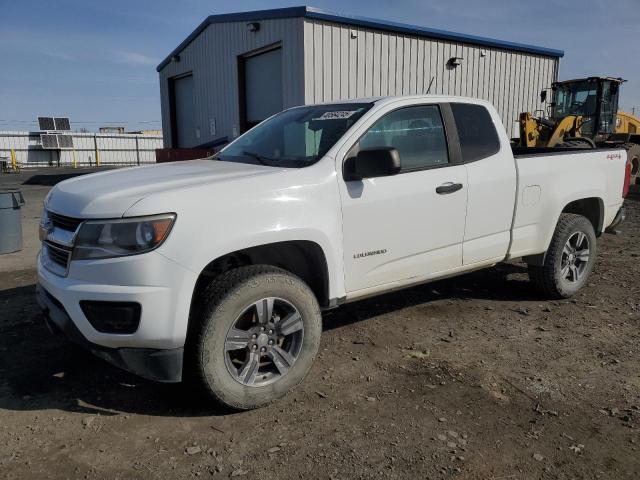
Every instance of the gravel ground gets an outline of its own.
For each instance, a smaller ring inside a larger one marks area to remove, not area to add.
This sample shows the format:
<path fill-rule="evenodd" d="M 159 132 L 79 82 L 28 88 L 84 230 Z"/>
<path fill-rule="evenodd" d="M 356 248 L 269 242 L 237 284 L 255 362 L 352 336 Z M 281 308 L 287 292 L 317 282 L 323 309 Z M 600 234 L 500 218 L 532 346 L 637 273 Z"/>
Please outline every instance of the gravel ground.
<path fill-rule="evenodd" d="M 324 314 L 325 332 L 320 356 L 308 378 L 295 392 L 266 408 L 235 414 L 204 403 L 183 385 L 154 384 L 127 374 L 48 334 L 33 298 L 35 273 L 32 267 L 0 269 L 0 476 L 13 479 L 40 478 L 310 478 L 333 479 L 383 478 L 470 479 L 640 479 L 640 290 L 638 267 L 640 252 L 640 194 L 627 199 L 628 218 L 620 235 L 600 238 L 597 267 L 587 286 L 574 300 L 548 301 L 530 288 L 523 264 L 510 264 L 352 304 Z M 24 190 L 27 197 L 41 195 L 35 187 Z"/>

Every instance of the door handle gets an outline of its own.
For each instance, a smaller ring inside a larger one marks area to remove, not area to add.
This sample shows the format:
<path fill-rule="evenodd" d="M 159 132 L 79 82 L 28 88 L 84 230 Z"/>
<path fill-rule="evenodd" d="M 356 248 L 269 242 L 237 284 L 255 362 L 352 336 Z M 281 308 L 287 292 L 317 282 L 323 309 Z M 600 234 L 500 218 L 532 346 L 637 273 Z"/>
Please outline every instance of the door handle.
<path fill-rule="evenodd" d="M 453 193 L 463 188 L 463 185 L 460 183 L 446 182 L 436 188 L 436 193 L 441 194 L 441 195 Z"/>

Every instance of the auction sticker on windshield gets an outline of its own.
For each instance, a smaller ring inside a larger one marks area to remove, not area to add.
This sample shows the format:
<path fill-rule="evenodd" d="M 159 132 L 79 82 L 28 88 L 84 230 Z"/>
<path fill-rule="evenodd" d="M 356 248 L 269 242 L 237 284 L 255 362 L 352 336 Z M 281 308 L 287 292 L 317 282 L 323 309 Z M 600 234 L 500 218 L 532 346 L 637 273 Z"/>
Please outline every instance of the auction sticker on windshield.
<path fill-rule="evenodd" d="M 324 113 L 319 117 L 312 120 L 326 120 L 341 119 L 345 119 L 350 117 L 358 111 L 356 109 L 351 111 L 329 111 Z"/>

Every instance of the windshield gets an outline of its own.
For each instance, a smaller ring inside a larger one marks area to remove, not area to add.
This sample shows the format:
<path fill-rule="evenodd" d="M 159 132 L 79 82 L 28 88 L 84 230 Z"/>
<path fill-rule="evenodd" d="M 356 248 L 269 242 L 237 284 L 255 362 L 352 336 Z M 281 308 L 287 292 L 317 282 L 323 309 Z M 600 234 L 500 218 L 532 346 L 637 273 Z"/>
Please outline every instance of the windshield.
<path fill-rule="evenodd" d="M 221 151 L 215 158 L 219 160 L 297 168 L 309 165 L 320 159 L 373 104 L 369 103 L 340 103 L 333 104 L 309 106 L 294 108 L 278 114 L 256 126 Z"/>
<path fill-rule="evenodd" d="M 596 114 L 597 106 L 597 94 L 598 82 L 586 81 L 571 82 L 563 84 L 557 84 L 555 87 L 553 111 L 553 119 L 558 121 L 565 117 L 570 115 L 585 116 L 592 116 Z"/>

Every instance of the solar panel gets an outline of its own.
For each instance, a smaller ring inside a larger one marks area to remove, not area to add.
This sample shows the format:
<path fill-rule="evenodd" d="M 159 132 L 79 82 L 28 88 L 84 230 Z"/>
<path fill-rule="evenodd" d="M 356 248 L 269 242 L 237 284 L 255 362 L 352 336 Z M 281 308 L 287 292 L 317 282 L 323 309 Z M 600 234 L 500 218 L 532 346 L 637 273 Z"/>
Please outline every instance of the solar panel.
<path fill-rule="evenodd" d="M 73 137 L 70 135 L 57 135 L 57 139 L 58 147 L 61 149 L 73 148 Z"/>
<path fill-rule="evenodd" d="M 44 149 L 57 149 L 58 147 L 58 136 L 49 134 L 41 134 L 40 137 L 43 150 Z"/>
<path fill-rule="evenodd" d="M 70 127 L 70 123 L 69 118 L 65 117 L 56 117 L 54 118 L 55 130 L 60 131 L 67 131 L 71 130 Z"/>
<path fill-rule="evenodd" d="M 51 130 L 55 130 L 55 126 L 54 119 L 53 117 L 38 117 L 39 129 L 44 131 Z"/>

